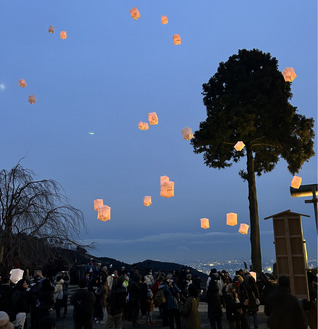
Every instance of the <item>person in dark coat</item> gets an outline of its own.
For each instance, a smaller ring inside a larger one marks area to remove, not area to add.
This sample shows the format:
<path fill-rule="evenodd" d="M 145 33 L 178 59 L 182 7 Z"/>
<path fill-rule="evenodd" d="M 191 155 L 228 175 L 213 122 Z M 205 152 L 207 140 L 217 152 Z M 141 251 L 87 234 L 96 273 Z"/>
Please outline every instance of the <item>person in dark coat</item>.
<path fill-rule="evenodd" d="M 141 287 L 141 276 L 138 272 L 137 269 L 132 276 L 131 280 L 130 280 L 128 288 L 129 296 L 129 302 L 131 310 L 131 316 L 132 326 L 135 327 L 139 327 L 138 321 L 138 317 L 140 309 L 140 305 Z"/>
<path fill-rule="evenodd" d="M 247 314 L 248 318 L 249 326 L 250 328 L 250 319 L 251 315 L 253 317 L 254 329 L 258 329 L 258 319 L 257 315 L 258 309 L 260 303 L 259 298 L 259 294 L 258 287 L 257 287 L 255 279 L 251 276 L 246 276 L 247 283 L 246 287 L 248 298 Z"/>
<path fill-rule="evenodd" d="M 126 289 L 123 285 L 124 279 L 123 277 L 117 277 L 113 283 L 112 288 L 109 292 L 107 299 L 107 312 L 108 314 L 106 322 L 106 329 L 122 329 L 122 319 L 126 302 L 126 298 L 127 294 Z"/>
<path fill-rule="evenodd" d="M 167 309 L 168 316 L 169 322 L 169 329 L 174 329 L 174 322 L 176 325 L 176 329 L 181 329 L 181 316 L 178 304 L 180 301 L 181 290 L 177 286 L 172 279 L 167 279 L 166 283 L 164 285 L 163 290 L 166 297 Z"/>
<path fill-rule="evenodd" d="M 15 327 L 19 329 L 24 327 L 26 316 L 30 309 L 29 307 L 30 303 L 28 291 L 27 292 L 28 284 L 26 280 L 27 279 L 22 279 L 17 282 L 17 283 L 13 291 L 13 293 L 11 299 L 11 310 L 16 314 L 16 318 L 14 322 L 12 323 L 16 326 Z"/>
<path fill-rule="evenodd" d="M 209 284 L 207 290 L 206 298 L 208 305 L 208 316 L 210 323 L 211 329 L 222 329 L 222 312 L 220 296 L 219 290 L 219 286 L 217 281 L 218 279 L 218 275 L 213 275 L 214 273 L 210 276 Z"/>
<path fill-rule="evenodd" d="M 4 276 L 1 281 L 0 292 L 0 311 L 2 311 L 6 312 L 9 316 L 11 322 L 15 320 L 15 314 L 11 309 L 11 298 L 13 293 L 13 289 L 10 285 L 10 280 L 8 276 Z"/>
<path fill-rule="evenodd" d="M 247 305 L 247 301 L 243 302 L 239 299 L 239 296 L 236 290 L 236 287 L 234 283 L 229 283 L 226 289 L 225 303 L 226 305 L 226 316 L 228 321 L 229 327 L 229 329 L 241 329 L 241 320 L 243 313 L 243 308 Z"/>
<path fill-rule="evenodd" d="M 74 323 L 74 329 L 93 329 L 93 314 L 94 310 L 95 298 L 94 293 L 87 288 L 87 280 L 84 278 L 79 280 L 79 288 L 74 294 L 71 298 L 71 303 L 74 307 L 73 313 Z"/>
<path fill-rule="evenodd" d="M 267 301 L 265 305 L 265 314 L 269 317 L 267 322 L 269 329 L 279 329 L 283 328 L 294 329 L 306 329 L 308 325 L 306 317 L 304 311 L 297 298 L 290 293 L 290 282 L 289 277 L 285 276 L 280 276 L 278 282 L 278 286 L 274 290 L 269 296 Z"/>
<path fill-rule="evenodd" d="M 55 316 L 53 315 L 54 299 L 54 288 L 52 285 L 50 280 L 47 278 L 41 281 L 40 286 L 40 290 L 37 298 L 35 304 L 37 311 L 36 313 L 37 317 L 35 321 L 36 329 L 42 329 L 51 325 L 55 325 Z"/>

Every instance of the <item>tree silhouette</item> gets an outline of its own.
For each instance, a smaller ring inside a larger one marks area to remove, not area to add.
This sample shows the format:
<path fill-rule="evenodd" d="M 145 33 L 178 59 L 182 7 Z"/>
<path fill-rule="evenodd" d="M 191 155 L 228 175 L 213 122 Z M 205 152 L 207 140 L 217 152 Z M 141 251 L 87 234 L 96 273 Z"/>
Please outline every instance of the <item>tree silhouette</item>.
<path fill-rule="evenodd" d="M 314 155 L 313 145 L 314 133 L 313 128 L 315 120 L 296 113 L 297 109 L 288 102 L 292 95 L 290 82 L 285 82 L 281 73 L 278 69 L 278 61 L 268 53 L 264 53 L 256 49 L 250 50 L 243 49 L 229 58 L 227 62 L 221 62 L 216 73 L 207 83 L 203 84 L 203 100 L 207 113 L 207 119 L 200 123 L 200 127 L 191 141 L 195 153 L 203 153 L 204 161 L 207 166 L 220 169 L 232 166 L 233 162 L 238 162 L 242 157 L 247 156 L 247 164 L 246 171 L 240 171 L 240 176 L 248 182 L 248 190 L 250 222 L 251 259 L 254 270 L 261 272 L 262 268 L 261 257 L 259 223 L 258 208 L 255 177 L 255 173 L 259 176 L 274 169 L 280 158 L 287 160 L 289 170 L 292 174 L 297 173 L 305 161 Z M 233 148 L 237 141 L 243 141 L 246 146 L 242 151 L 237 151 Z"/>
<path fill-rule="evenodd" d="M 54 245 L 61 245 L 64 243 L 70 243 L 77 246 L 80 245 L 77 240 L 80 236 L 81 230 L 85 229 L 85 225 L 83 216 L 80 210 L 71 206 L 61 186 L 55 180 L 34 180 L 34 173 L 30 170 L 23 168 L 19 163 L 9 171 L 3 169 L 0 173 L 0 260 L 1 267 L 0 272 L 7 274 L 8 270 L 12 267 L 13 261 L 19 258 L 25 263 L 33 258 L 35 253 L 43 252 L 44 248 L 51 244 L 50 241 L 54 241 Z"/>

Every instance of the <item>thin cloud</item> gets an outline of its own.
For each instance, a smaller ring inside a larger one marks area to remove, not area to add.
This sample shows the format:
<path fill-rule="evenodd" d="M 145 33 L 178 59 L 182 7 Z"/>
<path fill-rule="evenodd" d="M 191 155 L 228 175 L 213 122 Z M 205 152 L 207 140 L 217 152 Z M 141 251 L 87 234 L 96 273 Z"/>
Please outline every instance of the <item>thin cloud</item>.
<path fill-rule="evenodd" d="M 189 240 L 194 239 L 194 240 L 201 239 L 199 240 L 208 239 L 212 237 L 223 237 L 236 235 L 238 233 L 218 232 L 213 232 L 201 234 L 199 233 L 185 233 L 179 232 L 177 233 L 163 233 L 155 235 L 150 235 L 134 239 L 100 239 L 88 240 L 84 241 L 85 243 L 92 242 L 103 245 L 108 244 L 126 244 L 151 242 L 152 243 L 167 241 L 185 240 Z"/>
<path fill-rule="evenodd" d="M 0 90 L 5 90 L 6 88 L 5 84 L 1 83 L 0 84 Z"/>

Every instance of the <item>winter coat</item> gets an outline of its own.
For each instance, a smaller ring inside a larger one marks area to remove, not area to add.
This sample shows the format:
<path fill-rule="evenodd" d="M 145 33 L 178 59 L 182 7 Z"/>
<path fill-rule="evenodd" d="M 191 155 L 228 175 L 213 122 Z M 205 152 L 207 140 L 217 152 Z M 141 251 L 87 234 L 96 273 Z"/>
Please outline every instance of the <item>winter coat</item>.
<path fill-rule="evenodd" d="M 183 329 L 201 329 L 201 324 L 200 317 L 198 309 L 199 305 L 199 299 L 197 298 L 191 297 L 187 297 L 186 301 L 185 302 L 180 308 L 181 315 L 182 317 Z"/>
<path fill-rule="evenodd" d="M 124 312 L 124 310 L 126 303 L 126 295 L 127 297 L 126 289 L 121 285 L 119 286 L 114 286 L 109 292 L 107 299 L 107 311 L 110 315 L 114 316 Z"/>
<path fill-rule="evenodd" d="M 172 287 L 166 284 L 165 284 L 163 288 L 164 293 L 166 297 L 167 305 L 167 309 L 177 309 L 178 307 L 178 302 L 180 297 L 179 295 L 181 291 L 180 290 L 176 284 L 172 284 L 174 285 Z"/>
<path fill-rule="evenodd" d="M 79 288 L 71 297 L 71 303 L 74 307 L 73 314 L 74 317 L 80 319 L 89 319 L 93 317 L 94 307 L 95 302 L 96 300 L 93 292 L 89 290 L 87 289 L 89 288 Z"/>
<path fill-rule="evenodd" d="M 267 302 L 265 306 L 265 314 L 269 316 L 267 323 L 270 329 L 279 329 L 283 328 L 294 329 L 307 329 L 307 319 L 303 310 L 297 298 L 289 293 L 289 289 L 282 287 L 278 286 L 269 296 Z"/>
<path fill-rule="evenodd" d="M 222 311 L 220 298 L 219 291 L 219 286 L 217 280 L 215 280 L 211 279 L 209 283 L 209 284 L 206 296 L 206 300 L 208 304 L 208 318 L 212 320 L 214 320 L 218 322 L 221 321 L 222 315 Z"/>
<path fill-rule="evenodd" d="M 247 295 L 248 297 L 248 301 L 247 312 L 250 314 L 256 313 L 258 310 L 259 305 L 256 304 L 256 299 L 259 299 L 259 292 L 256 283 L 252 284 L 249 283 L 246 287 Z"/>
<path fill-rule="evenodd" d="M 238 304 L 237 301 L 236 296 L 232 293 L 227 293 L 225 297 L 226 307 L 226 316 L 228 321 L 235 321 L 240 319 L 242 315 L 243 310 L 242 309 L 244 306 L 242 302 L 240 300 Z"/>

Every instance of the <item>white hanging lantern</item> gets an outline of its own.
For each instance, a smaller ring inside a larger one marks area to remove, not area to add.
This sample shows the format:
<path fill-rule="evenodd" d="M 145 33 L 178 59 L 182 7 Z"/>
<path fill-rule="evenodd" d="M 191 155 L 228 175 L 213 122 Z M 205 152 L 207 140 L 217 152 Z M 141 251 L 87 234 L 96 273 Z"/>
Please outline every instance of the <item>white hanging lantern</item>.
<path fill-rule="evenodd" d="M 157 112 L 151 112 L 153 113 L 148 113 L 148 120 L 150 125 L 157 125 L 158 123 L 158 117 L 156 113 Z"/>
<path fill-rule="evenodd" d="M 226 224 L 230 226 L 234 226 L 237 225 L 237 214 L 235 213 L 227 213 L 226 218 Z"/>
<path fill-rule="evenodd" d="M 151 196 L 145 196 L 143 201 L 145 206 L 150 206 L 152 203 Z"/>
<path fill-rule="evenodd" d="M 97 199 L 95 200 L 94 201 L 94 210 L 97 211 L 99 206 L 103 206 L 103 199 Z"/>
<path fill-rule="evenodd" d="M 161 185 L 161 186 L 160 196 L 167 198 L 173 197 L 174 195 L 174 182 L 172 181 L 164 181 Z"/>
<path fill-rule="evenodd" d="M 20 269 L 12 269 L 10 275 L 10 281 L 14 283 L 15 284 L 20 280 L 23 278 L 24 270 Z"/>
<path fill-rule="evenodd" d="M 248 234 L 249 225 L 243 223 L 239 225 L 241 226 L 240 227 L 238 232 L 242 234 Z"/>
<path fill-rule="evenodd" d="M 296 188 L 294 189 L 299 189 L 300 186 L 302 181 L 302 178 L 298 176 L 294 176 L 291 182 L 291 187 Z"/>
<path fill-rule="evenodd" d="M 288 67 L 287 66 L 284 70 L 283 72 L 282 70 L 282 75 L 284 76 L 284 80 L 287 82 L 292 82 L 297 76 L 294 70 L 294 68 Z"/>
<path fill-rule="evenodd" d="M 103 205 L 98 207 L 98 214 L 97 219 L 101 220 L 102 221 L 107 221 L 111 219 L 111 208 L 106 205 Z"/>
<path fill-rule="evenodd" d="M 201 228 L 206 229 L 208 229 L 210 227 L 209 223 L 209 219 L 207 218 L 201 218 Z"/>
<path fill-rule="evenodd" d="M 238 141 L 235 145 L 234 147 L 236 151 L 241 151 L 245 146 L 245 145 L 242 141 Z"/>
<path fill-rule="evenodd" d="M 191 128 L 187 127 L 183 128 L 181 131 L 182 135 L 185 140 L 189 140 L 193 138 L 193 133 Z"/>

